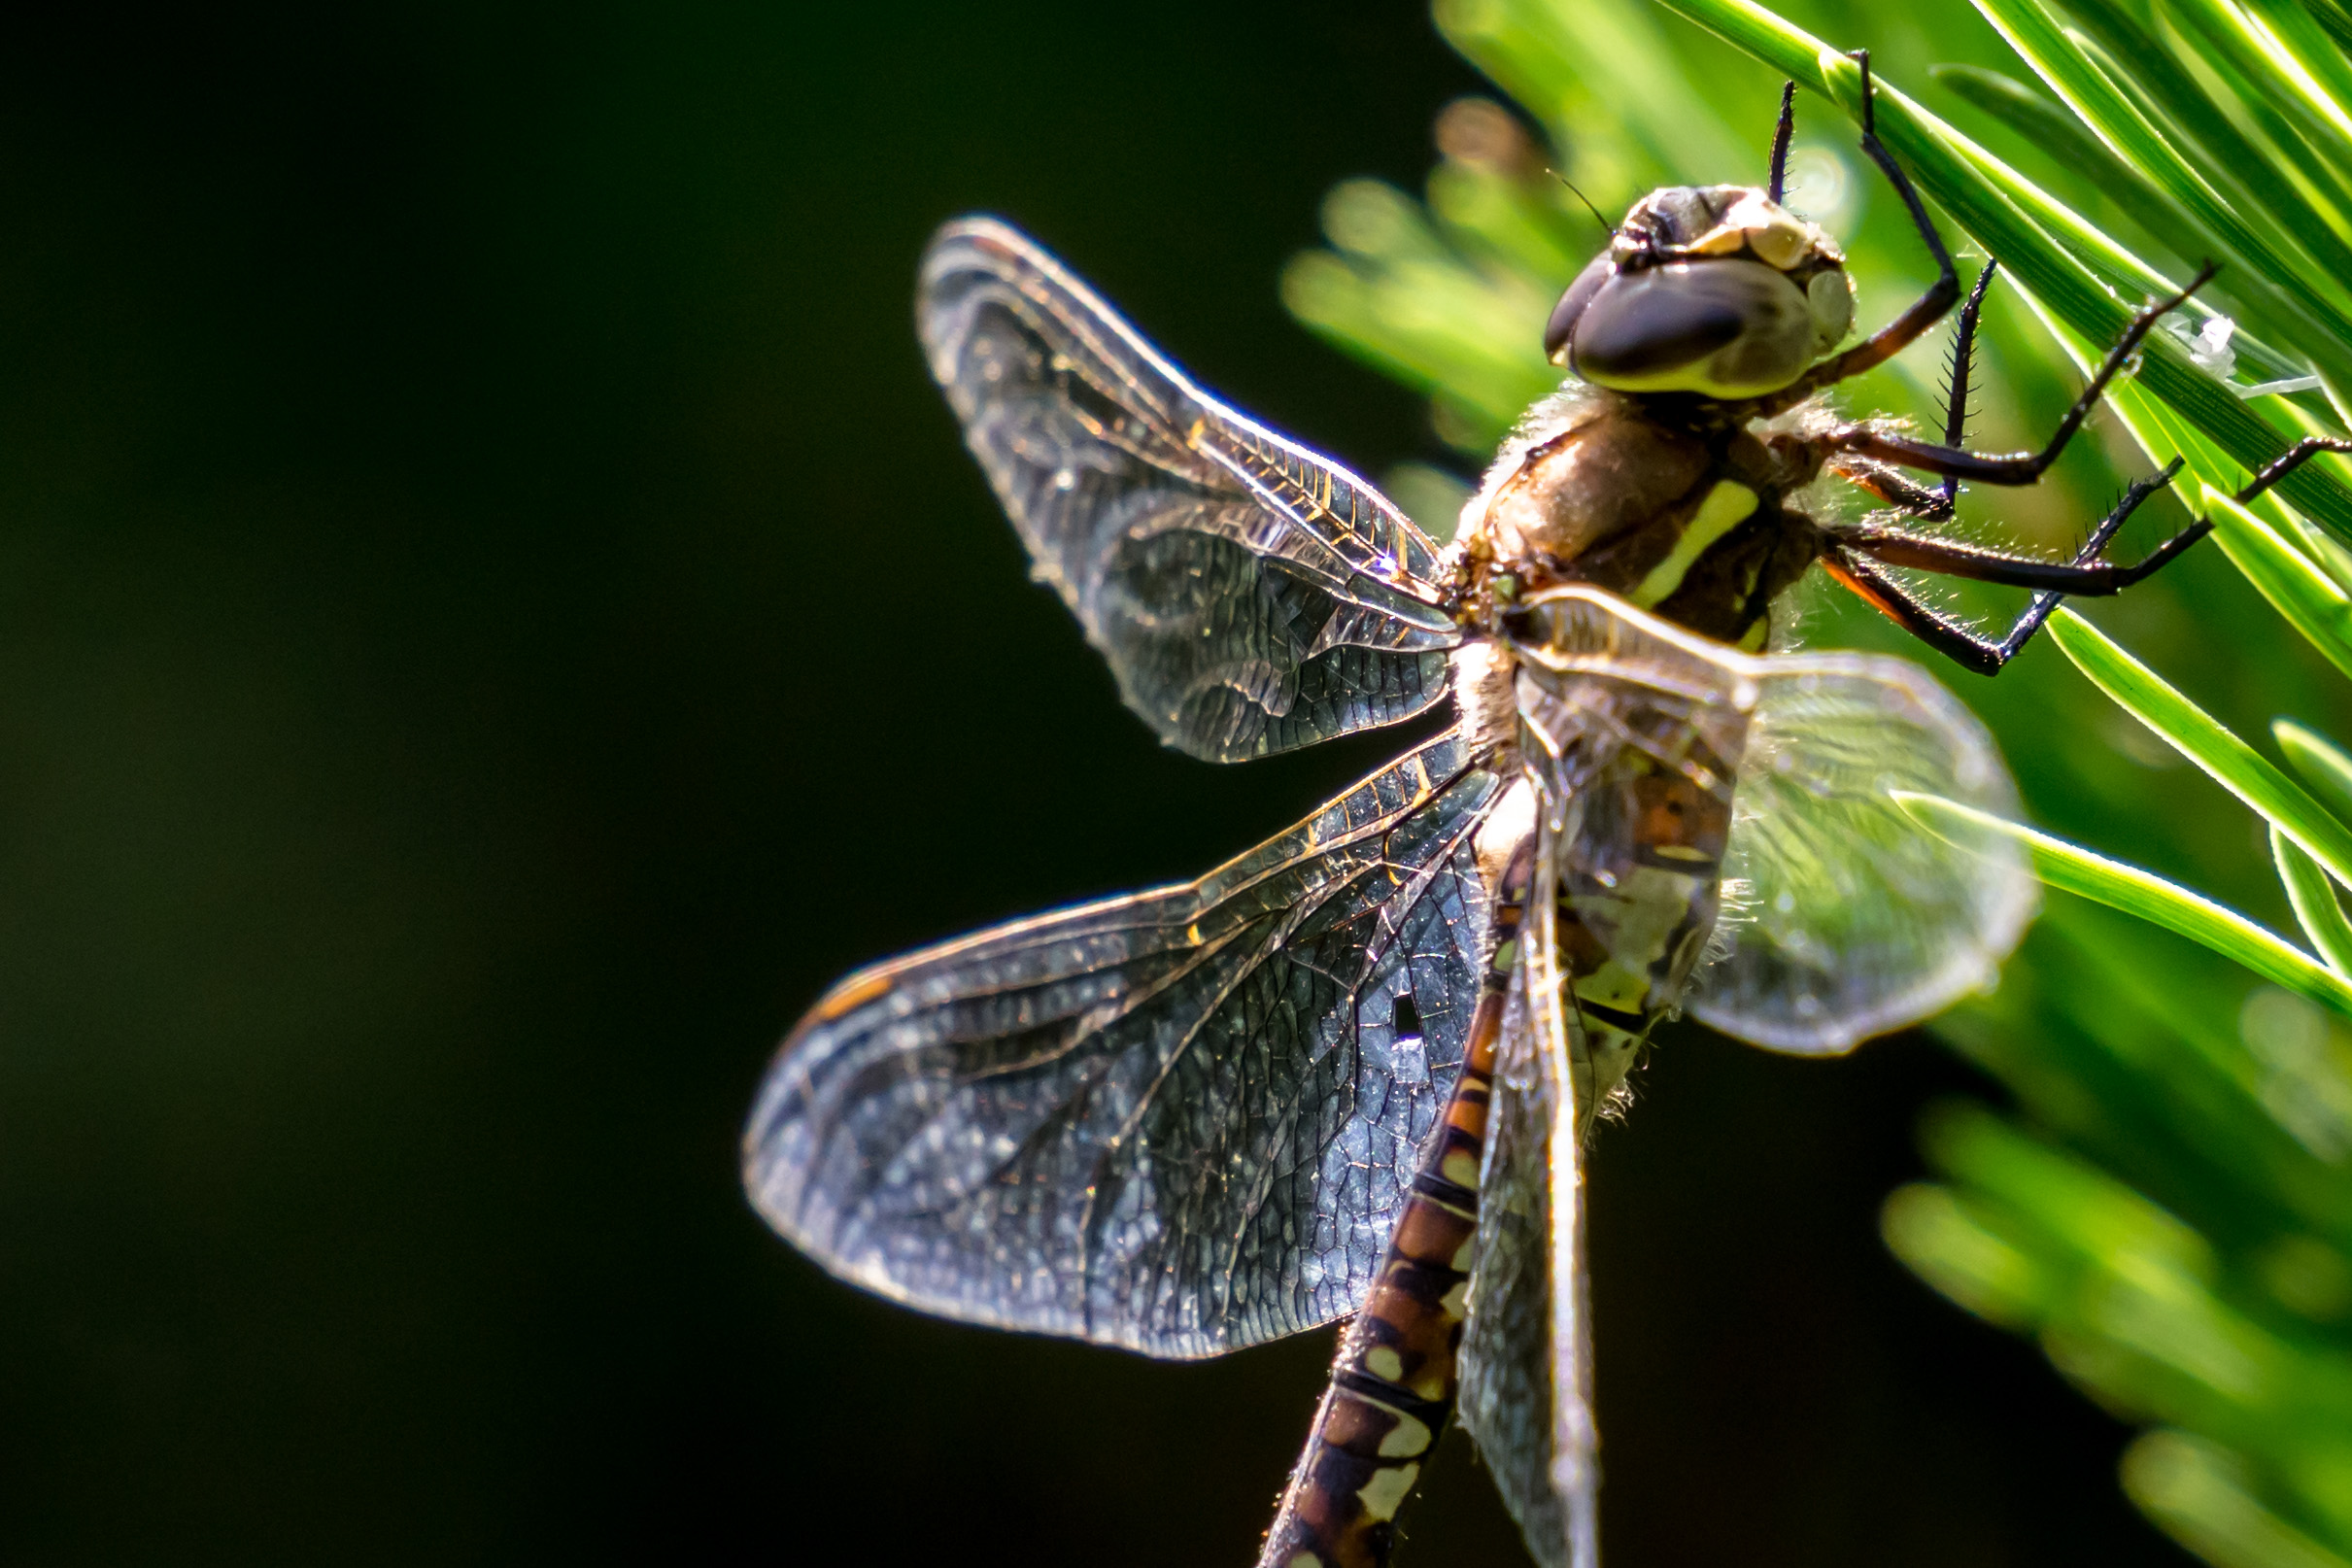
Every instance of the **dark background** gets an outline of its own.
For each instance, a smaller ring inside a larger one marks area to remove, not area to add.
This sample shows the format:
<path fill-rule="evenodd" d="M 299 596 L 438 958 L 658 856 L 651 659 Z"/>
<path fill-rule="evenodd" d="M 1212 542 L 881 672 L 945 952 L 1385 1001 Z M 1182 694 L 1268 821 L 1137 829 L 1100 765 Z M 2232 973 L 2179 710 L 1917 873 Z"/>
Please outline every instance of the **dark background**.
<path fill-rule="evenodd" d="M 772 1042 L 832 976 L 864 960 L 1052 903 L 1193 873 L 1268 835 L 1381 757 L 1381 741 L 1230 771 L 1159 751 L 1020 557 L 921 366 L 909 325 L 913 260 L 941 218 L 985 207 L 1028 224 L 1213 387 L 1362 467 L 1437 453 L 1416 403 L 1291 325 L 1274 285 L 1335 179 L 1368 172 L 1417 185 L 1433 113 L 1477 83 L 1411 3 L 1052 4 L 72 10 L 0 29 L 0 1562 L 487 1561 L 1245 1564 L 1318 1391 L 1328 1334 L 1192 1367 L 937 1324 L 839 1288 L 761 1228 L 734 1182 L 735 1131 Z M 1916 1166 L 1911 1124 L 1935 1093 L 1989 1091 L 1917 1037 L 1832 1065 L 1777 1060 L 1690 1033 L 1672 1039 L 1595 1154 L 1593 1244 L 1612 1564 L 2181 1562 L 2114 1490 L 2121 1430 L 2065 1388 L 2033 1352 L 1934 1299 L 1880 1248 L 1875 1207 Z M 1409 1523 L 1406 1564 L 1525 1560 L 1458 1436 Z"/>

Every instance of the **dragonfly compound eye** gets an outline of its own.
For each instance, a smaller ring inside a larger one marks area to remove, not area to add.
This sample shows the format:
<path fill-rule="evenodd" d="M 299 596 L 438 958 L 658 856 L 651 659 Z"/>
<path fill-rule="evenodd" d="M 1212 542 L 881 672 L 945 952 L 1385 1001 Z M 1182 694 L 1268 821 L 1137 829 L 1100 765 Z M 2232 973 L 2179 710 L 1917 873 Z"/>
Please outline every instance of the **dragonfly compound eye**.
<path fill-rule="evenodd" d="M 1555 306 L 1547 324 L 1544 346 L 1548 358 L 1555 365 L 1567 363 L 1569 341 L 1580 318 L 1597 290 L 1610 280 L 1616 269 L 1613 256 L 1605 252 L 1587 265 L 1571 284 Z"/>
<path fill-rule="evenodd" d="M 1829 324 L 1818 315 L 1810 292 L 1771 266 L 1741 257 L 1669 263 L 1615 273 L 1595 286 L 1563 335 L 1569 366 L 1586 382 L 1625 392 L 1685 392 L 1724 398 L 1754 397 L 1787 387 L 1808 368 Z M 1591 275 L 1589 268 L 1554 314 L 1554 324 Z M 1834 309 L 1837 301 L 1824 290 L 1824 307 Z M 1847 320 L 1852 319 L 1849 293 L 1844 301 Z"/>
<path fill-rule="evenodd" d="M 1829 267 L 1815 273 L 1806 286 L 1807 298 L 1817 330 L 1817 352 L 1824 352 L 1843 339 L 1851 328 L 1854 318 L 1854 300 L 1851 279 L 1842 267 Z"/>

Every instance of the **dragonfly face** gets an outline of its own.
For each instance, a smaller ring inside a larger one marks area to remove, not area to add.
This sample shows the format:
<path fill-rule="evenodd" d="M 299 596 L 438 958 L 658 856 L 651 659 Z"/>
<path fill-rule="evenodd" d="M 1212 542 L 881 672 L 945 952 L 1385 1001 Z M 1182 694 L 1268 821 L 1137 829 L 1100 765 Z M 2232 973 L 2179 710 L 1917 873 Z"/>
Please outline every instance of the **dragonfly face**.
<path fill-rule="evenodd" d="M 1779 392 L 1847 335 L 1853 321 L 1853 293 L 1841 252 L 1818 226 L 1793 216 L 1760 187 L 1717 187 L 1662 188 L 1637 201 L 1606 249 L 1565 291 L 1546 326 L 1546 354 L 1588 383 L 1629 392 L 1682 392 L 1734 400 Z"/>
<path fill-rule="evenodd" d="M 1125 701 L 1174 748 L 1233 762 L 1445 709 L 1441 730 L 1281 835 L 1193 881 L 1042 915 L 897 959 L 843 979 L 786 1039 L 745 1129 L 744 1173 L 753 1203 L 781 1233 L 839 1277 L 927 1312 L 1176 1357 L 1210 1355 L 1356 1314 L 1262 1560 L 1270 1568 L 1338 1568 L 1385 1560 L 1396 1515 L 1456 1402 L 1539 1561 L 1584 1568 L 1594 1560 L 1594 1448 L 1582 1254 L 1584 1140 L 1658 1021 L 1680 1008 L 1759 1046 L 1824 1055 L 1925 1017 L 1990 978 L 2031 914 L 2033 885 L 2005 839 L 1962 847 L 1915 833 L 1893 798 L 1910 790 L 2009 813 L 2015 795 L 1982 726 L 1914 664 L 1853 654 L 1764 655 L 1771 600 L 1815 561 L 1947 653 L 1996 669 L 2063 591 L 2110 593 L 2132 575 L 2096 558 L 2142 486 L 2073 563 L 2029 562 L 1900 529 L 1819 523 L 1789 498 L 1826 470 L 1933 517 L 1937 497 L 1890 464 L 2014 478 L 2023 465 L 1840 425 L 1806 402 L 1815 388 L 1882 359 L 1954 303 L 1951 274 L 1899 323 L 1833 358 L 1845 273 L 1830 243 L 1753 189 L 1663 190 L 1640 205 L 1553 323 L 1572 363 L 1641 337 L 1601 332 L 1609 311 L 1650 332 L 1648 389 L 1576 384 L 1528 414 L 1444 552 L 1371 486 L 1213 399 L 1031 240 L 989 219 L 947 224 L 923 260 L 917 322 L 934 371 L 1036 565 L 1108 662 Z M 2001 643 L 1938 620 L 1872 562 L 1939 568 L 2047 590 Z M 1717 344 L 1692 323 L 1728 296 L 1736 330 Z"/>

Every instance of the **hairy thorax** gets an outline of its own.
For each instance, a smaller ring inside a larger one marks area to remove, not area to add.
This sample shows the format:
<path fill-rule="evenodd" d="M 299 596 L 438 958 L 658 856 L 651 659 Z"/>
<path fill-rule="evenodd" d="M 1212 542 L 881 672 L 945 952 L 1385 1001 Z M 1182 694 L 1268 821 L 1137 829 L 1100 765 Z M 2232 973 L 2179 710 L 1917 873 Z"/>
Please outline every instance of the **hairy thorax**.
<path fill-rule="evenodd" d="M 1478 526 L 1465 535 L 1502 566 L 1588 579 L 1595 568 L 1621 578 L 1671 540 L 1656 521 L 1687 507 L 1713 466 L 1705 440 L 1644 416 L 1632 400 L 1613 393 L 1595 392 L 1540 405 L 1497 458 L 1474 505 Z M 1601 583 L 1621 593 L 1626 584 Z"/>
<path fill-rule="evenodd" d="M 1474 626 L 1500 631 L 1514 602 L 1542 588 L 1574 581 L 1598 586 L 1706 636 L 1754 648 L 1764 642 L 1771 600 L 1798 577 L 1819 552 L 1820 536 L 1810 519 L 1781 503 L 1820 472 L 1819 447 L 1783 422 L 1765 427 L 1708 418 L 1708 404 L 1678 405 L 1574 384 L 1532 409 L 1500 450 L 1479 492 L 1464 508 L 1456 548 L 1465 617 Z"/>

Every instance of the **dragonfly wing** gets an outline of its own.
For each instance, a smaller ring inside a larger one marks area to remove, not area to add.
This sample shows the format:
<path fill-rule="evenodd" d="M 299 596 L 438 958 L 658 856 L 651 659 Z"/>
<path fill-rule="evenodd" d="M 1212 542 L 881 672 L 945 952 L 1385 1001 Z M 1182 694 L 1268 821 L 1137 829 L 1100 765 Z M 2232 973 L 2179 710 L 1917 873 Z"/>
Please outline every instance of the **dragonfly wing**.
<path fill-rule="evenodd" d="M 1488 898 L 1472 841 L 1499 788 L 1458 734 L 1446 734 L 1366 780 L 1293 830 L 1192 883 L 1045 915 L 911 955 L 846 979 L 793 1032 L 768 1074 L 745 1136 L 745 1178 L 754 1203 L 778 1230 L 838 1276 L 927 1312 L 979 1323 L 1084 1338 L 1167 1357 L 1216 1353 L 1303 1329 L 1353 1311 L 1369 1286 L 1424 1142 L 1451 1092 L 1479 988 Z"/>
<path fill-rule="evenodd" d="M 1462 1355 L 1460 1415 L 1541 1568 L 1595 1568 L 1597 1561 L 1597 1434 L 1591 1401 L 1591 1340 L 1584 1263 L 1583 1158 L 1577 1100 L 1582 1074 L 1573 1068 L 1572 1016 L 1564 1009 L 1555 920 L 1557 879 L 1545 872 L 1547 842 L 1523 930 L 1524 951 L 1500 1047 Z"/>
<path fill-rule="evenodd" d="M 1438 606 L 1438 555 L 1432 541 L 1377 491 L 1336 464 L 1259 426 L 1198 389 L 1092 291 L 1022 233 L 990 219 L 965 219 L 940 229 L 922 261 L 917 324 L 933 369 L 963 425 L 967 440 L 1030 551 L 1037 575 L 1060 593 L 1109 663 L 1124 699 L 1169 744 L 1211 761 L 1237 761 L 1411 717 L 1445 696 L 1446 652 L 1461 640 L 1452 619 Z"/>
<path fill-rule="evenodd" d="M 1992 834 L 1961 847 L 1924 832 L 1890 796 L 1893 790 L 1943 796 L 2005 817 L 2018 812 L 2014 786 L 1983 724 L 1920 667 L 1900 660 L 1847 653 L 1756 660 L 1757 695 L 1740 771 L 1724 874 L 1717 958 L 1702 971 L 1688 1010 L 1719 1030 L 1774 1049 L 1829 1054 L 1925 1018 L 1992 980 L 2037 907 L 2037 885 L 2014 843 Z"/>

